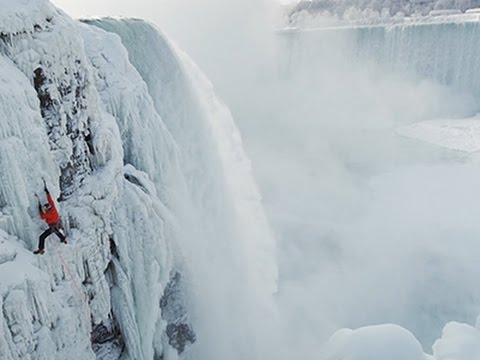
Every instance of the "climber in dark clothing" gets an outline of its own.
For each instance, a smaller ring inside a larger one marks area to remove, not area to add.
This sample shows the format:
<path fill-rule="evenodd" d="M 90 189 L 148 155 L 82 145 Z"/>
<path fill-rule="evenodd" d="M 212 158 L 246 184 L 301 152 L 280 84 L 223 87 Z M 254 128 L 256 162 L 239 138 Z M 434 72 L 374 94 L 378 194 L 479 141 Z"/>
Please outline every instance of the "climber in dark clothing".
<path fill-rule="evenodd" d="M 44 254 L 45 250 L 45 240 L 50 234 L 54 233 L 59 237 L 62 243 L 67 243 L 65 235 L 59 230 L 63 230 L 63 229 L 59 215 L 54 202 L 46 186 L 45 185 L 44 189 L 46 193 L 48 202 L 42 206 L 39 199 L 38 204 L 40 216 L 43 220 L 45 220 L 49 227 L 40 235 L 39 240 L 39 248 L 33 252 L 35 254 Z"/>

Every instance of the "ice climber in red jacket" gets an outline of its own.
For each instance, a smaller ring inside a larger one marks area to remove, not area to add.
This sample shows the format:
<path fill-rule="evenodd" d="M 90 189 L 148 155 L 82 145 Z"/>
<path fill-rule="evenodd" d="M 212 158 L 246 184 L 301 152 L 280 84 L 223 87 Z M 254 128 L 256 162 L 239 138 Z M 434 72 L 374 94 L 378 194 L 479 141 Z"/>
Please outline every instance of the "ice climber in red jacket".
<path fill-rule="evenodd" d="M 48 229 L 41 234 L 39 238 L 39 248 L 33 252 L 35 254 L 44 254 L 45 250 L 45 240 L 50 234 L 54 233 L 59 237 L 62 243 L 67 243 L 65 235 L 59 230 L 63 230 L 60 218 L 54 202 L 46 186 L 45 186 L 44 190 L 46 191 L 47 197 L 48 202 L 42 206 L 39 199 L 38 204 L 40 216 L 48 225 Z"/>

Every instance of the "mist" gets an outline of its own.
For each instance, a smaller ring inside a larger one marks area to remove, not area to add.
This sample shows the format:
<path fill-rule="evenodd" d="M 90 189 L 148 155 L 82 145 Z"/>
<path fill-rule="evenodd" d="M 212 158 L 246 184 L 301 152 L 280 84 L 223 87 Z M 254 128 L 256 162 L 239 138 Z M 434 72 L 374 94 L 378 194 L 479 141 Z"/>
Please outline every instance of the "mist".
<path fill-rule="evenodd" d="M 400 136 L 396 131 L 400 127 L 424 120 L 468 117 L 478 112 L 477 99 L 471 94 L 408 71 L 404 71 L 378 62 L 372 49 L 359 56 L 354 32 L 342 31 L 300 33 L 276 32 L 278 4 L 265 0 L 207 1 L 179 0 L 153 4 L 134 14 L 150 19 L 200 66 L 232 113 L 241 131 L 245 149 L 250 157 L 268 217 L 276 238 L 278 249 L 275 256 L 280 272 L 278 290 L 274 297 L 277 319 L 268 324 L 250 319 L 245 331 L 254 331 L 249 336 L 266 345 L 260 347 L 259 359 L 319 359 L 323 343 L 339 328 L 353 328 L 382 323 L 396 323 L 413 332 L 428 352 L 446 322 L 453 320 L 474 323 L 479 312 L 480 292 L 477 282 L 480 275 L 477 215 L 480 209 L 476 194 L 480 172 L 478 155 L 455 152 Z M 255 294 L 232 294 L 226 301 L 255 298 Z M 241 353 L 228 359 L 241 359 Z"/>
<path fill-rule="evenodd" d="M 230 108 L 242 133 L 245 147 L 251 158 L 270 222 L 276 235 L 280 273 L 279 290 L 275 297 L 281 325 L 270 331 L 269 337 L 276 339 L 277 358 L 317 359 L 323 343 L 336 329 L 392 322 L 402 325 L 415 334 L 427 352 L 447 321 L 455 320 L 473 323 L 478 313 L 480 294 L 475 283 L 480 274 L 476 253 L 479 249 L 475 237 L 479 230 L 475 216 L 480 207 L 471 197 L 476 191 L 476 179 L 480 175 L 477 156 L 451 151 L 399 136 L 395 129 L 422 120 L 471 116 L 478 111 L 474 97 L 429 79 L 376 63 L 373 57 L 356 58 L 354 35 L 347 32 L 326 32 L 320 35 L 275 32 L 275 4 L 258 1 L 223 2 L 212 0 L 202 4 L 186 1 L 172 3 L 159 16 L 158 22 L 207 74 L 220 96 Z"/>
<path fill-rule="evenodd" d="M 353 56 L 354 39 L 346 34 L 330 33 L 316 36 L 303 34 L 301 39 L 282 38 L 292 57 L 281 57 L 276 99 L 262 99 L 273 112 L 254 123 L 240 123 L 257 171 L 257 176 L 279 245 L 280 290 L 277 298 L 286 329 L 285 334 L 304 358 L 313 359 L 324 341 L 337 329 L 392 322 L 404 326 L 416 335 L 428 352 L 446 322 L 452 320 L 474 322 L 477 315 L 479 294 L 474 281 L 478 275 L 475 237 L 479 230 L 473 215 L 480 209 L 470 198 L 476 192 L 477 158 L 435 147 L 398 136 L 394 129 L 421 120 L 469 116 L 477 111 L 473 98 L 427 79 L 419 79 Z"/>

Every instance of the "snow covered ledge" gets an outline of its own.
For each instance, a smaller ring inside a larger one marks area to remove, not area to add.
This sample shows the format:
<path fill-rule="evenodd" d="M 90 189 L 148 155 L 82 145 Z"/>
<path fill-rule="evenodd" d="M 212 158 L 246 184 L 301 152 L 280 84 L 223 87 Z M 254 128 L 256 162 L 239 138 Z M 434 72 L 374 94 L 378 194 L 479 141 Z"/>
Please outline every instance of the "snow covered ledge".
<path fill-rule="evenodd" d="M 455 322 L 450 322 L 444 327 L 441 338 L 436 341 L 433 346 L 433 355 L 425 354 L 421 345 L 412 333 L 398 325 L 390 324 L 363 327 L 355 330 L 347 329 L 337 330 L 324 346 L 320 356 L 322 360 L 397 360 L 469 360 L 480 359 L 480 332 L 479 328 L 480 320 L 479 316 L 476 327 L 466 324 Z"/>
<path fill-rule="evenodd" d="M 467 360 L 480 359 L 480 344 L 479 317 L 476 327 L 456 322 L 451 322 L 446 325 L 443 330 L 442 337 L 434 343 L 433 348 L 434 360 Z"/>
<path fill-rule="evenodd" d="M 52 19 L 55 13 L 59 11 L 47 0 L 0 0 L 0 7 L 1 11 L 0 20 L 0 36 L 5 36 L 8 34 L 16 34 L 24 32 L 32 32 L 45 27 Z"/>
<path fill-rule="evenodd" d="M 424 353 L 420 344 L 416 338 L 407 330 L 397 325 L 389 324 L 384 325 L 371 326 L 360 328 L 355 330 L 347 329 L 343 329 L 339 330 L 330 338 L 321 354 L 321 359 L 328 360 L 346 359 L 353 360 L 434 360 Z"/>
<path fill-rule="evenodd" d="M 428 120 L 416 123 L 397 129 L 396 132 L 400 135 L 442 147 L 453 150 L 468 153 L 478 152 L 480 149 L 480 114 L 470 118 L 456 119 L 440 119 Z"/>
<path fill-rule="evenodd" d="M 53 354 L 57 358 L 70 358 L 72 353 L 82 354 L 82 359 L 91 359 L 95 357 L 90 345 L 90 319 L 78 314 L 78 307 L 65 305 L 59 298 L 57 294 L 69 295 L 69 285 L 61 280 L 61 269 L 57 269 L 55 278 L 50 278 L 48 274 L 34 265 L 34 255 L 26 251 L 19 239 L 9 235 L 0 229 L 0 310 L 0 344 L 0 359 L 26 359 L 33 355 L 38 359 L 49 360 Z M 80 300 L 69 297 L 70 302 L 75 303 Z"/>

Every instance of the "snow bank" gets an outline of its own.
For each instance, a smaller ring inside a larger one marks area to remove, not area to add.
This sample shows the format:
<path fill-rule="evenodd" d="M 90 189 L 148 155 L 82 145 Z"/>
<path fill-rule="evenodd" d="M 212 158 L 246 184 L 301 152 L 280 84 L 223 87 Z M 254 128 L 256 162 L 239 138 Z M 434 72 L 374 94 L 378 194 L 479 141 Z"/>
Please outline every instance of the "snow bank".
<path fill-rule="evenodd" d="M 430 120 L 417 123 L 396 130 L 399 134 L 405 136 L 430 143 L 450 149 L 471 153 L 475 152 L 480 150 L 480 117 L 475 117 L 466 119 L 446 119 Z"/>
<path fill-rule="evenodd" d="M 396 325 L 385 324 L 387 325 L 370 326 L 354 330 L 348 329 L 343 329 L 336 332 L 326 344 L 321 356 L 322 359 L 327 360 L 345 359 L 352 360 L 426 360 L 428 359 L 423 352 L 420 344 L 410 332 Z"/>
<path fill-rule="evenodd" d="M 0 19 L 0 31 L 2 35 L 13 34 L 24 32 L 29 32 L 38 31 L 48 25 L 54 16 L 59 11 L 47 0 L 0 0 L 0 6 L 2 13 Z"/>
<path fill-rule="evenodd" d="M 457 360 L 465 360 L 480 359 L 480 332 L 478 329 L 466 324 L 462 324 L 457 322 L 451 322 L 446 325 L 443 330 L 442 337 L 438 340 L 437 340 L 433 346 L 433 352 L 435 360 L 448 360 L 452 359 Z"/>
<path fill-rule="evenodd" d="M 348 329 L 338 330 L 328 341 L 321 352 L 321 360 L 328 360 L 344 359 L 353 360 L 454 360 L 470 360 L 480 358 L 480 331 L 471 325 L 455 322 L 451 322 L 444 327 L 442 337 L 433 344 L 433 355 L 424 354 L 421 345 L 409 331 L 399 326 L 389 324 L 365 327 L 354 330 Z"/>

